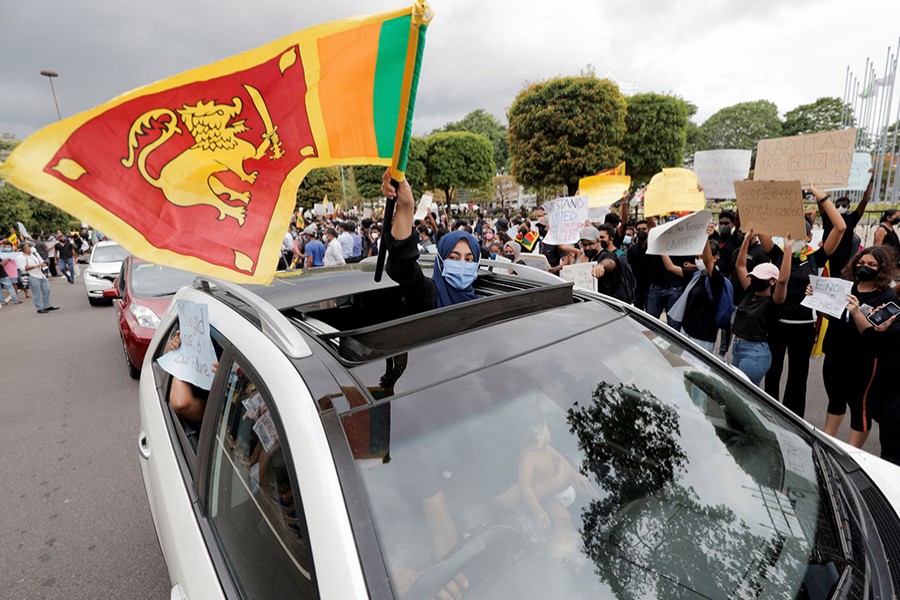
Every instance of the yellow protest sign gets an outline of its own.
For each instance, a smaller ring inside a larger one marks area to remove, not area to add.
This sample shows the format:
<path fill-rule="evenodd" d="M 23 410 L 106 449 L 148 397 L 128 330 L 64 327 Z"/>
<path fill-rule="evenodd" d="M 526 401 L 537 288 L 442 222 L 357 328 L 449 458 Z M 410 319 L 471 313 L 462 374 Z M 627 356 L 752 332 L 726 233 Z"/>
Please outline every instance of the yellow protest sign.
<path fill-rule="evenodd" d="M 697 177 L 692 171 L 682 168 L 665 168 L 662 172 L 653 176 L 644 194 L 644 212 L 648 217 L 682 211 L 696 212 L 704 210 L 706 206 L 706 200 L 704 194 L 699 190 Z"/>
<path fill-rule="evenodd" d="M 588 207 L 597 208 L 607 207 L 621 199 L 630 186 L 631 180 L 630 176 L 604 175 L 597 175 L 580 179 L 579 184 L 580 194 L 588 196 Z"/>

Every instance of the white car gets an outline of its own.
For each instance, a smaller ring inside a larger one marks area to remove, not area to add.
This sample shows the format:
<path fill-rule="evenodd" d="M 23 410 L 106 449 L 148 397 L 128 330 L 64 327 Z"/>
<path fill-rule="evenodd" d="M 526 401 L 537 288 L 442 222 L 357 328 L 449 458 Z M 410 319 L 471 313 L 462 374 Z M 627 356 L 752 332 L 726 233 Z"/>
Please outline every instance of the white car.
<path fill-rule="evenodd" d="M 118 275 L 123 261 L 129 254 L 124 248 L 114 241 L 104 241 L 97 243 L 94 247 L 88 264 L 83 270 L 83 282 L 89 303 L 93 306 L 104 304 L 111 304 L 111 299 L 104 298 L 103 291 L 113 288 L 113 282 Z"/>
<path fill-rule="evenodd" d="M 390 280 L 374 283 L 370 261 L 333 269 L 291 273 L 266 286 L 237 286 L 200 277 L 175 298 L 207 305 L 209 330 L 219 361 L 200 424 L 176 416 L 168 402 L 172 380 L 158 362 L 179 324 L 174 302 L 163 318 L 145 356 L 140 386 L 140 464 L 154 522 L 173 588 L 171 598 L 349 598 L 510 598 L 896 598 L 900 587 L 900 468 L 846 447 L 809 426 L 711 355 L 645 313 L 530 268 L 484 261 L 476 283 L 478 300 L 405 317 L 398 287 Z"/>

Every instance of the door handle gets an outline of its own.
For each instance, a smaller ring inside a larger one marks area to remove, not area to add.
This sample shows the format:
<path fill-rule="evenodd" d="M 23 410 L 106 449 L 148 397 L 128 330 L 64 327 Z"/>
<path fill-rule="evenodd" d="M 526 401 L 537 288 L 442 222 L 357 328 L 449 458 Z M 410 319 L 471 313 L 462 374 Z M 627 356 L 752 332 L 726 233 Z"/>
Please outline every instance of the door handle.
<path fill-rule="evenodd" d="M 151 452 L 149 443 L 146 432 L 140 431 L 138 438 L 138 447 L 140 455 L 144 460 L 148 460 L 150 458 Z"/>

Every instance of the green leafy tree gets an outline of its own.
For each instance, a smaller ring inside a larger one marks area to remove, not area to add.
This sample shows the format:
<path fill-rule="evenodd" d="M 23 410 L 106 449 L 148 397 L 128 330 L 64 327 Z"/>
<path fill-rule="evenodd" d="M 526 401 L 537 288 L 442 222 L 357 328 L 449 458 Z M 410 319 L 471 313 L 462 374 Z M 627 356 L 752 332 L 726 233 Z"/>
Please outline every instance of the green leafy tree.
<path fill-rule="evenodd" d="M 455 189 L 463 188 L 483 188 L 491 184 L 494 174 L 493 147 L 488 139 L 481 135 L 468 132 L 441 132 L 433 134 L 426 139 L 427 147 L 426 174 L 430 187 L 442 190 L 448 203 L 453 202 Z"/>
<path fill-rule="evenodd" d="M 53 205 L 33 197 L 9 184 L 0 181 L 0 214 L 4 220 L 0 223 L 0 237 L 5 237 L 10 226 L 14 226 L 21 221 L 31 235 L 35 236 L 43 232 L 51 233 L 57 230 L 69 230 L 78 225 L 79 221 L 69 214 Z"/>
<path fill-rule="evenodd" d="M 785 114 L 782 130 L 783 135 L 788 136 L 843 129 L 843 118 L 845 110 L 850 110 L 850 122 L 853 123 L 852 109 L 838 98 L 834 97 L 822 97 L 812 103 L 801 105 Z"/>
<path fill-rule="evenodd" d="M 427 145 L 425 139 L 415 137 L 410 139 L 410 146 L 408 151 L 406 177 L 410 184 L 415 198 L 419 198 L 425 190 Z M 381 188 L 382 176 L 386 167 L 373 165 L 359 165 L 353 167 L 353 173 L 356 184 L 357 191 L 364 200 L 374 200 L 382 197 Z"/>
<path fill-rule="evenodd" d="M 10 133 L 0 133 L 0 161 L 4 161 L 9 154 L 20 142 Z"/>
<path fill-rule="evenodd" d="M 680 98 L 652 93 L 633 95 L 627 99 L 626 130 L 622 145 L 629 174 L 636 183 L 645 183 L 663 168 L 681 166 L 684 159 L 684 151 L 687 138 L 688 104 Z"/>
<path fill-rule="evenodd" d="M 478 109 L 469 113 L 461 121 L 448 123 L 443 127 L 444 132 L 457 131 L 466 131 L 482 135 L 489 139 L 494 149 L 495 174 L 507 173 L 509 168 L 508 159 L 508 129 L 496 117 L 482 109 Z"/>
<path fill-rule="evenodd" d="M 706 120 L 700 127 L 701 133 L 705 141 L 705 149 L 741 149 L 753 151 L 752 159 L 755 163 L 756 146 L 759 140 L 782 136 L 782 126 L 776 105 L 766 99 L 756 101 L 740 103 L 721 109 Z"/>
<path fill-rule="evenodd" d="M 576 192 L 580 178 L 614 166 L 622 159 L 621 145 L 625 130 L 626 102 L 614 83 L 589 76 L 557 78 L 529 85 L 518 94 L 508 111 L 510 172 L 523 185 L 539 189 L 547 185 L 565 185 L 569 194 Z"/>
<path fill-rule="evenodd" d="M 340 171 L 338 167 L 327 167 L 312 170 L 307 174 L 297 190 L 297 206 L 303 209 L 311 209 L 315 203 L 321 203 L 326 195 L 329 201 L 339 204 L 343 196 Z"/>

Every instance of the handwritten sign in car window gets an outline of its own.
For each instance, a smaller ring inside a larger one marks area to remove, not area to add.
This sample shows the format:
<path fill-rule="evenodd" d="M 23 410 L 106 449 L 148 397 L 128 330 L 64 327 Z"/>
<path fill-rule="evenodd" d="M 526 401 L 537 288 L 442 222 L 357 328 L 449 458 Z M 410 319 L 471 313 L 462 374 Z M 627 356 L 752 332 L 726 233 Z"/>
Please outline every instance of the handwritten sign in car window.
<path fill-rule="evenodd" d="M 851 293 L 853 282 L 837 278 L 830 278 L 814 276 L 810 276 L 810 284 L 812 288 L 812 295 L 806 296 L 802 302 L 802 305 L 837 318 L 841 317 L 848 304 L 848 295 Z"/>
<path fill-rule="evenodd" d="M 181 343 L 180 347 L 163 355 L 158 361 L 160 366 L 173 376 L 207 390 L 211 388 L 214 375 L 213 364 L 217 359 L 210 335 L 208 313 L 208 307 L 203 304 L 178 299 L 177 308 Z"/>

